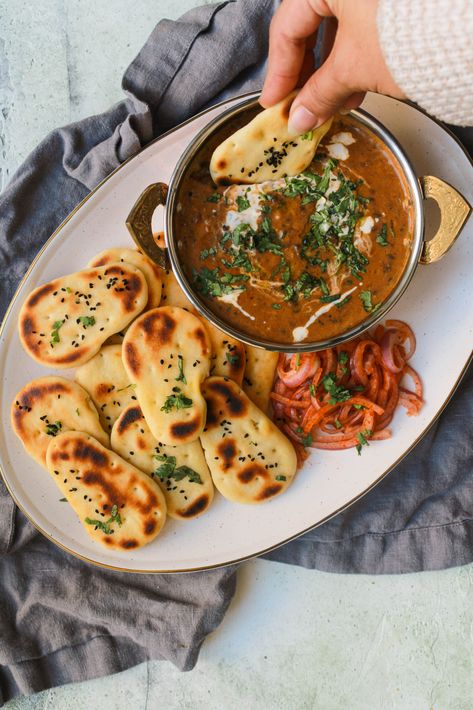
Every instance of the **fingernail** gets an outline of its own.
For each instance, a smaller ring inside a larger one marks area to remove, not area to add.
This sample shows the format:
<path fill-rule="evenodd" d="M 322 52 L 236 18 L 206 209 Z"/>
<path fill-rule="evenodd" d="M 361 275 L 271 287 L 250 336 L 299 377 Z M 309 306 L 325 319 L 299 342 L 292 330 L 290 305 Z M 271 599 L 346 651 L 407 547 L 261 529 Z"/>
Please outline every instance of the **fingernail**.
<path fill-rule="evenodd" d="M 299 135 L 319 126 L 324 122 L 319 119 L 313 113 L 303 106 L 299 104 L 290 114 L 288 124 L 288 128 L 289 132 L 295 135 Z"/>

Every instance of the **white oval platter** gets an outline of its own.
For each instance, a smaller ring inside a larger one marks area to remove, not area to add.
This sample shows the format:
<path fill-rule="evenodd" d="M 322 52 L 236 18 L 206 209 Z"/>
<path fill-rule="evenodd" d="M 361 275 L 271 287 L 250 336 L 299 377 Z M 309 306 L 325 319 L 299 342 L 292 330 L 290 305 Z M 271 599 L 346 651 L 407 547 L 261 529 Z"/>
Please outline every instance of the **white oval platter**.
<path fill-rule="evenodd" d="M 471 358 L 473 329 L 473 222 L 469 221 L 454 246 L 438 264 L 419 266 L 409 288 L 392 312 L 392 317 L 404 319 L 413 327 L 419 343 L 412 365 L 420 372 L 424 385 L 426 403 L 419 417 L 408 417 L 401 408 L 392 424 L 393 438 L 384 442 L 372 442 L 359 457 L 354 450 L 335 452 L 314 451 L 286 494 L 261 506 L 234 505 L 217 494 L 211 509 L 202 518 L 184 523 L 168 520 L 163 532 L 153 543 L 133 553 L 112 552 L 93 542 L 70 507 L 59 500 L 62 496 L 51 478 L 27 455 L 10 427 L 9 415 L 12 398 L 25 383 L 48 372 L 25 355 L 17 334 L 17 314 L 26 295 L 42 282 L 81 269 L 94 254 L 108 247 L 132 244 L 124 222 L 140 192 L 151 182 L 168 181 L 178 157 L 191 139 L 211 119 L 233 104 L 235 99 L 216 106 L 161 137 L 107 178 L 57 230 L 37 257 L 18 290 L 5 319 L 0 337 L 1 425 L 0 438 L 0 465 L 9 491 L 28 518 L 50 540 L 83 559 L 113 569 L 135 572 L 178 572 L 212 568 L 258 555 L 290 540 L 333 516 L 369 491 L 413 448 L 449 400 Z M 473 169 L 468 157 L 456 140 L 436 122 L 409 105 L 376 95 L 369 95 L 362 106 L 388 127 L 405 149 L 419 175 L 433 174 L 451 183 L 473 204 Z M 57 373 L 71 378 L 74 371 Z"/>

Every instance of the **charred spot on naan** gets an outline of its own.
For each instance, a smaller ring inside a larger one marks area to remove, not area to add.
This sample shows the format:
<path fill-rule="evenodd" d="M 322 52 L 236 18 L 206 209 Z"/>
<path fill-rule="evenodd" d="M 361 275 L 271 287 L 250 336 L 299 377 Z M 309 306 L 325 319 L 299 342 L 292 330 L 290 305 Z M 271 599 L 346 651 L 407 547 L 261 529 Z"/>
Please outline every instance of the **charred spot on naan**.
<path fill-rule="evenodd" d="M 48 450 L 48 469 L 80 518 L 89 534 L 96 540 L 119 549 L 132 549 L 147 543 L 157 535 L 165 521 L 166 509 L 165 500 L 157 484 L 141 471 L 104 447 L 94 439 L 79 432 L 67 432 L 54 439 Z M 69 478 L 75 482 L 71 489 Z"/>
<path fill-rule="evenodd" d="M 140 297 L 143 292 L 143 281 L 136 273 L 132 273 L 128 278 L 123 281 L 123 286 L 115 288 L 115 292 L 122 294 L 120 299 L 122 303 L 124 311 L 128 313 L 134 310 L 139 297 Z M 124 271 L 117 265 L 113 265 L 106 269 L 103 275 L 114 277 L 123 277 Z"/>
<path fill-rule="evenodd" d="M 139 376 L 141 369 L 141 363 L 135 345 L 128 340 L 124 343 L 123 352 L 123 356 L 125 363 L 128 368 L 133 374 L 135 376 Z"/>
<path fill-rule="evenodd" d="M 171 425 L 171 432 L 177 443 L 180 439 L 187 440 L 189 436 L 201 429 L 202 423 L 202 418 L 199 413 L 194 418 L 189 420 L 180 422 L 176 422 Z"/>
<path fill-rule="evenodd" d="M 251 463 L 240 470 L 237 475 L 240 481 L 245 484 L 252 482 L 254 479 L 258 478 L 268 479 L 269 477 L 268 471 L 260 464 L 256 463 Z"/>
<path fill-rule="evenodd" d="M 157 310 L 155 310 L 146 315 L 141 321 L 141 327 L 145 334 L 157 347 L 161 347 L 172 341 L 173 334 L 177 325 L 176 321 L 173 316 L 168 313 Z"/>
<path fill-rule="evenodd" d="M 139 406 L 129 407 L 120 419 L 117 425 L 117 429 L 120 434 L 124 434 L 132 425 L 138 421 L 143 419 L 143 415 L 141 410 Z"/>
<path fill-rule="evenodd" d="M 187 507 L 181 509 L 177 511 L 180 516 L 186 518 L 191 518 L 195 517 L 203 512 L 207 508 L 211 501 L 207 494 L 203 494 L 200 496 Z"/>
<path fill-rule="evenodd" d="M 61 395 L 70 391 L 63 383 L 57 382 L 48 382 L 43 385 L 34 380 L 34 384 L 23 389 L 15 403 L 15 407 L 13 415 L 18 427 L 19 432 L 22 430 L 22 420 L 31 410 L 37 403 L 43 399 L 45 395 Z"/>
<path fill-rule="evenodd" d="M 198 326 L 193 333 L 193 335 L 200 344 L 202 350 L 202 354 L 206 356 L 209 352 L 208 343 L 208 338 L 206 334 L 202 328 Z"/>
<path fill-rule="evenodd" d="M 267 500 L 272 497 L 278 494 L 282 491 L 283 486 L 280 484 L 272 484 L 267 486 L 258 494 L 257 499 L 261 501 Z"/>
<path fill-rule="evenodd" d="M 55 282 L 51 282 L 51 283 L 38 287 L 30 296 L 27 301 L 27 307 L 33 308 L 44 298 L 55 291 Z"/>
<path fill-rule="evenodd" d="M 207 400 L 207 405 L 211 410 L 210 423 L 208 415 L 207 420 L 207 424 L 213 424 L 218 417 L 214 417 L 216 411 L 235 417 L 244 417 L 247 412 L 247 406 L 244 398 L 239 395 L 229 383 L 228 378 L 221 378 L 224 380 L 215 380 L 205 383 L 205 396 Z"/>
<path fill-rule="evenodd" d="M 218 445 L 217 449 L 218 455 L 222 461 L 222 468 L 225 470 L 229 468 L 233 465 L 234 460 L 238 453 L 236 445 L 234 439 L 226 438 Z"/>

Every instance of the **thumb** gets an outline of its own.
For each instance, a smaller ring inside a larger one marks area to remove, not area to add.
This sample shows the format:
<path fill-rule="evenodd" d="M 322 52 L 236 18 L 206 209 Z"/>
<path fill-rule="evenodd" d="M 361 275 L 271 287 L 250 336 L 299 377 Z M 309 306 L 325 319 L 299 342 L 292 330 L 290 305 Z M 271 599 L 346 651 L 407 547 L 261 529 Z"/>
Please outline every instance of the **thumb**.
<path fill-rule="evenodd" d="M 354 92 L 354 87 L 350 87 L 338 78 L 332 53 L 323 64 L 309 79 L 294 100 L 290 110 L 289 123 L 290 131 L 295 134 L 301 134 L 319 126 L 329 118 L 343 108 Z"/>

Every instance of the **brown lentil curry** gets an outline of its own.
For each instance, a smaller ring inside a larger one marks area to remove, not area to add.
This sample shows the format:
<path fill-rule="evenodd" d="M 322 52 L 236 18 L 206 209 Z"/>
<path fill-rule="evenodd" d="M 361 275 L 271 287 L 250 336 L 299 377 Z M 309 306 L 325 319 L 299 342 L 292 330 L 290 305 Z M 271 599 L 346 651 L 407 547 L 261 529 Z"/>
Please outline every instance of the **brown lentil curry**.
<path fill-rule="evenodd" d="M 410 253 L 413 227 L 413 208 L 407 184 L 396 159 L 380 139 L 351 116 L 336 117 L 309 168 L 300 175 L 253 185 L 242 184 L 216 188 L 209 173 L 210 157 L 215 146 L 240 125 L 228 124 L 201 149 L 190 164 L 181 184 L 175 219 L 178 254 L 189 283 L 211 310 L 232 326 L 258 338 L 287 343 L 320 341 L 345 332 L 360 323 L 383 303 L 395 288 L 404 270 Z M 268 148 L 267 159 L 277 167 L 277 152 Z"/>

